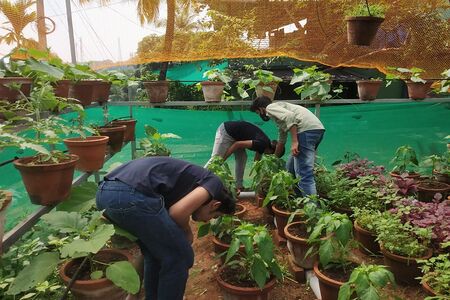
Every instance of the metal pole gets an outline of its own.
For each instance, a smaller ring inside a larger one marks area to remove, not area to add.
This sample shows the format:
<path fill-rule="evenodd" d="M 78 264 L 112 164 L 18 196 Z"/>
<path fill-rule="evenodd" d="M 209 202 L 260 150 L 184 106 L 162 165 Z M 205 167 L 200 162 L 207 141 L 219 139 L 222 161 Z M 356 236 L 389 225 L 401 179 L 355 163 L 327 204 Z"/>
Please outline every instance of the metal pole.
<path fill-rule="evenodd" d="M 45 17 L 44 0 L 37 0 L 36 5 L 37 20 L 38 36 L 38 41 L 40 50 L 46 50 L 47 48 L 46 30 L 45 21 Z"/>
<path fill-rule="evenodd" d="M 75 44 L 74 40 L 73 25 L 72 18 L 71 5 L 70 0 L 66 0 L 66 8 L 67 16 L 68 28 L 70 45 L 71 57 L 71 61 L 74 65 L 76 62 Z"/>
<path fill-rule="evenodd" d="M 316 117 L 320 119 L 320 107 L 321 107 L 320 103 L 316 103 L 315 106 L 315 113 Z"/>

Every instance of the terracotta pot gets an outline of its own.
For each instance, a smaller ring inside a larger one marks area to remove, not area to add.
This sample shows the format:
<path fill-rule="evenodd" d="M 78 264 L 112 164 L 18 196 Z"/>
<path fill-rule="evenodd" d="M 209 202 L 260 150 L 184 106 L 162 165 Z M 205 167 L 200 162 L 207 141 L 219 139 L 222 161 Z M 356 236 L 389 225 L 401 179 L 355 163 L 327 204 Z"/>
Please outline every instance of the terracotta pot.
<path fill-rule="evenodd" d="M 307 241 L 307 238 L 303 238 L 292 234 L 289 232 L 289 228 L 293 228 L 297 226 L 305 225 L 305 222 L 294 222 L 287 225 L 284 229 L 284 233 L 287 239 L 287 247 L 294 260 L 295 264 L 305 269 L 312 269 L 315 263 L 318 259 L 317 253 L 312 255 L 306 256 L 306 254 L 311 246 Z"/>
<path fill-rule="evenodd" d="M 278 83 L 276 82 L 271 82 L 273 83 L 265 84 L 260 84 L 256 86 L 255 90 L 257 97 L 265 96 L 269 98 L 269 99 L 273 101 L 275 96 L 276 91 L 278 87 Z M 269 87 L 273 90 L 271 91 L 273 92 L 265 90 L 264 87 Z"/>
<path fill-rule="evenodd" d="M 115 120 L 111 122 L 111 125 L 125 125 L 126 127 L 126 129 L 124 135 L 124 142 L 134 141 L 135 139 L 135 128 L 137 121 L 138 120 L 132 119 L 118 119 L 120 120 Z"/>
<path fill-rule="evenodd" d="M 437 295 L 434 291 L 429 285 L 427 282 L 422 282 L 422 286 L 426 293 L 430 296 L 437 296 Z"/>
<path fill-rule="evenodd" d="M 0 79 L 0 99 L 9 101 L 9 102 L 13 103 L 22 98 L 23 98 L 19 91 L 14 90 L 9 88 L 7 85 L 14 83 L 17 84 L 21 84 L 20 90 L 24 95 L 28 97 L 30 95 L 32 83 L 32 79 L 23 77 L 5 77 Z"/>
<path fill-rule="evenodd" d="M 221 99 L 225 85 L 223 82 L 206 81 L 202 81 L 201 84 L 205 102 L 221 102 Z"/>
<path fill-rule="evenodd" d="M 104 126 L 97 128 L 97 129 L 100 135 L 109 137 L 108 144 L 108 152 L 111 154 L 117 153 L 117 152 L 121 151 L 122 146 L 124 141 L 124 136 L 126 128 L 126 126 L 124 125 L 106 125 L 108 126 Z"/>
<path fill-rule="evenodd" d="M 105 103 L 107 102 L 109 98 L 109 94 L 111 86 L 111 82 L 101 81 L 96 85 L 95 84 L 94 93 L 94 97 L 93 95 L 94 100 L 98 102 L 100 104 Z"/>
<path fill-rule="evenodd" d="M 390 270 L 394 275 L 397 282 L 402 283 L 408 285 L 418 285 L 421 280 L 415 279 L 422 275 L 416 260 L 425 260 L 430 258 L 433 254 L 431 249 L 428 249 L 426 254 L 421 257 L 409 258 L 394 254 L 383 248 L 383 246 L 379 246 L 384 257 L 384 263 Z"/>
<path fill-rule="evenodd" d="M 381 80 L 358 80 L 360 81 L 356 81 L 357 85 L 359 98 L 364 101 L 370 101 L 376 99 L 379 90 L 381 86 L 382 82 Z"/>
<path fill-rule="evenodd" d="M 267 300 L 271 299 L 271 293 L 276 283 L 276 279 L 274 278 L 270 279 L 264 286 L 261 290 L 259 287 L 241 287 L 230 284 L 226 282 L 221 278 L 221 274 L 224 267 L 221 267 L 217 273 L 216 278 L 217 282 L 223 293 L 222 295 L 224 300 Z"/>
<path fill-rule="evenodd" d="M 127 292 L 116 286 L 107 278 L 103 278 L 95 280 L 75 280 L 71 288 L 71 291 L 75 299 L 80 300 L 101 300 L 105 299 L 112 300 L 121 300 L 125 299 Z M 106 249 L 98 252 L 95 256 L 101 257 L 102 261 L 107 262 L 114 258 L 121 257 L 123 260 L 131 262 L 131 257 L 124 251 L 113 249 Z M 75 265 L 80 264 L 83 258 L 79 258 L 74 260 L 70 260 L 66 262 L 60 267 L 59 274 L 67 287 L 71 279 L 67 274 L 69 269 Z"/>
<path fill-rule="evenodd" d="M 442 182 L 436 181 L 432 180 L 434 181 L 421 181 L 417 184 L 418 200 L 424 202 L 432 202 L 436 193 L 440 193 L 443 196 L 442 199 L 446 199 L 447 194 L 450 190 L 450 185 L 447 184 Z"/>
<path fill-rule="evenodd" d="M 319 269 L 318 264 L 320 264 L 316 261 L 314 265 L 314 272 L 317 277 L 319 281 L 319 286 L 322 300 L 337 300 L 338 298 L 339 291 L 340 287 L 345 283 L 343 282 L 337 281 L 330 278 L 323 274 Z"/>
<path fill-rule="evenodd" d="M 360 251 L 368 255 L 379 254 L 380 254 L 380 249 L 379 244 L 376 240 L 376 234 L 363 228 L 359 226 L 356 220 L 354 222 L 354 226 L 355 240 L 358 241 L 358 246 Z"/>
<path fill-rule="evenodd" d="M 353 221 L 354 220 L 353 213 L 354 213 L 352 209 L 350 208 L 345 207 L 341 207 L 335 206 L 334 205 L 330 208 L 334 211 L 343 214 L 347 215 L 349 218 L 349 219 Z"/>
<path fill-rule="evenodd" d="M 217 237 L 213 236 L 213 239 L 212 239 L 214 251 L 217 255 L 219 255 L 225 252 L 230 248 L 230 244 L 225 243 L 218 239 Z M 239 251 L 243 253 L 245 250 L 245 246 L 240 244 Z M 222 262 L 223 263 L 224 263 L 226 256 L 226 254 L 220 257 Z"/>
<path fill-rule="evenodd" d="M 450 184 L 450 176 L 446 174 L 440 173 L 436 173 L 438 172 L 433 171 L 433 173 L 437 181 L 442 182 L 448 184 Z"/>
<path fill-rule="evenodd" d="M 71 81 L 69 80 L 59 80 L 55 83 L 52 83 L 53 89 L 54 87 L 54 92 L 56 96 L 64 98 L 68 98 L 71 85 Z"/>
<path fill-rule="evenodd" d="M 278 235 L 284 238 L 286 238 L 284 229 L 286 226 L 289 218 L 291 214 L 291 212 L 284 210 L 283 210 L 279 208 L 274 205 L 272 205 L 272 210 L 275 216 L 275 224 L 277 228 Z M 303 214 L 297 213 L 293 220 L 294 221 L 298 221 L 301 219 L 302 215 Z"/>
<path fill-rule="evenodd" d="M 2 190 L 0 190 L 0 192 L 2 192 L 4 193 L 6 198 L 0 208 L 0 257 L 3 252 L 2 249 L 2 245 L 4 233 L 4 227 L 6 215 L 6 211 L 12 200 L 12 193 L 8 191 Z"/>
<path fill-rule="evenodd" d="M 237 203 L 236 206 L 236 213 L 235 211 L 234 216 L 239 217 L 237 218 L 241 218 L 243 217 L 247 210 L 245 206 L 241 204 Z"/>
<path fill-rule="evenodd" d="M 159 103 L 166 102 L 168 96 L 169 82 L 167 81 L 147 81 L 143 83 L 146 90 L 149 98 L 149 102 L 152 103 Z"/>
<path fill-rule="evenodd" d="M 425 83 L 406 81 L 408 91 L 408 95 L 410 99 L 419 100 L 427 98 L 427 95 L 433 82 L 432 81 L 428 81 Z"/>
<path fill-rule="evenodd" d="M 80 101 L 83 106 L 87 106 L 91 104 L 92 102 L 96 101 L 95 96 L 95 92 L 96 86 L 100 85 L 102 81 L 96 80 L 80 80 L 82 81 L 75 82 L 72 86 L 72 88 L 70 92 L 70 97 L 74 98 Z"/>
<path fill-rule="evenodd" d="M 346 17 L 347 25 L 347 40 L 348 44 L 364 46 L 369 46 L 372 42 L 375 37 L 379 27 L 384 20 L 384 18 L 365 16 L 360 16 L 358 17 Z"/>
<path fill-rule="evenodd" d="M 408 178 L 413 179 L 417 181 L 420 177 L 420 174 L 418 173 L 414 173 L 414 172 L 412 173 L 407 173 L 409 174 L 405 177 Z M 396 178 L 401 178 L 401 175 L 398 173 L 394 172 L 390 172 L 390 176 Z"/>
<path fill-rule="evenodd" d="M 26 157 L 18 159 L 13 162 L 16 169 L 20 171 L 25 187 L 29 195 L 31 202 L 38 205 L 51 206 L 61 202 L 67 198 L 70 193 L 75 166 L 79 158 L 76 155 L 70 154 L 70 160 L 55 164 L 43 164 L 29 165 L 36 158 L 32 157 Z"/>
<path fill-rule="evenodd" d="M 80 137 L 76 138 L 68 138 L 63 140 L 68 149 L 69 153 L 77 155 L 79 159 L 76 165 L 76 169 L 86 172 L 92 172 L 97 171 L 103 167 L 106 151 L 107 143 L 110 137 L 106 136 L 89 136 L 84 139 Z"/>

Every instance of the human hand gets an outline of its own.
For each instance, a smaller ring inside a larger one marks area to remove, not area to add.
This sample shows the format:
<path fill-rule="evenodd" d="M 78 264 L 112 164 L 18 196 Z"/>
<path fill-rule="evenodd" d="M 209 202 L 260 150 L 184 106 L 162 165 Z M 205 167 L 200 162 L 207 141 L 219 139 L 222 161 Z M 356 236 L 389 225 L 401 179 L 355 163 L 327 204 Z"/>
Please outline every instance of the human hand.
<path fill-rule="evenodd" d="M 299 147 L 298 141 L 292 141 L 291 146 L 291 153 L 293 156 L 297 156 L 299 154 L 298 145 Z"/>

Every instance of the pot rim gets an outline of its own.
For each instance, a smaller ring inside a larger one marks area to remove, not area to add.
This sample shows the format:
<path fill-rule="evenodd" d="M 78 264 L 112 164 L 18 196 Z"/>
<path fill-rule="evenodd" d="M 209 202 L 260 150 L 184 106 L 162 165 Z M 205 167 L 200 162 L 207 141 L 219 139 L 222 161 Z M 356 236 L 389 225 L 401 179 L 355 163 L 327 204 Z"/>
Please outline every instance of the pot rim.
<path fill-rule="evenodd" d="M 380 22 L 380 23 L 382 22 L 386 19 L 382 17 L 366 16 L 348 16 L 344 18 L 346 19 L 344 20 L 349 21 L 363 21 Z"/>
<path fill-rule="evenodd" d="M 79 137 L 67 138 L 62 141 L 66 144 L 69 144 L 74 146 L 77 145 L 79 146 L 84 145 L 89 146 L 95 144 L 105 144 L 108 142 L 109 138 L 108 136 L 88 136 L 85 138 Z"/>
<path fill-rule="evenodd" d="M 104 132 L 108 132 L 125 131 L 126 129 L 126 125 L 115 125 L 111 126 L 101 126 L 97 128 L 97 131 L 103 130 Z"/>
<path fill-rule="evenodd" d="M 331 285 L 338 287 L 339 287 L 346 283 L 344 282 L 338 281 L 331 278 L 330 278 L 321 272 L 319 268 L 319 261 L 316 261 L 314 264 L 313 270 L 317 277 L 321 279 Z"/>
<path fill-rule="evenodd" d="M 206 85 L 207 86 L 225 86 L 225 83 L 224 83 L 220 81 L 202 81 L 201 84 L 202 86 Z"/>
<path fill-rule="evenodd" d="M 25 159 L 25 161 L 30 159 L 34 157 L 35 156 L 30 156 L 19 158 L 13 161 L 15 167 L 19 169 L 38 170 L 42 168 L 50 168 L 58 166 L 62 169 L 68 168 L 75 164 L 79 160 L 79 156 L 74 154 L 69 154 L 70 158 L 70 160 L 58 163 L 46 164 L 33 165 L 29 165 L 23 162 Z"/>
<path fill-rule="evenodd" d="M 216 279 L 220 287 L 224 288 L 231 291 L 231 290 L 236 292 L 236 294 L 242 295 L 246 295 L 250 294 L 257 293 L 259 292 L 260 294 L 265 293 L 269 291 L 273 288 L 276 283 L 276 279 L 274 276 L 268 280 L 262 289 L 258 287 L 241 287 L 233 285 L 229 283 L 228 283 L 221 278 L 221 275 L 222 271 L 226 268 L 226 264 L 225 266 L 220 267 L 216 274 Z"/>
<path fill-rule="evenodd" d="M 291 214 L 291 212 L 279 208 L 275 205 L 272 205 L 272 208 L 275 214 L 279 216 L 285 217 L 289 217 Z M 298 212 L 294 215 L 299 216 L 303 216 L 303 213 L 299 212 Z"/>
<path fill-rule="evenodd" d="M 356 219 L 355 218 L 354 225 L 355 230 L 359 231 L 367 235 L 374 236 L 376 236 L 376 233 L 370 231 L 365 229 L 359 225 Z"/>
<path fill-rule="evenodd" d="M 383 255 L 384 255 L 393 260 L 400 262 L 417 262 L 417 260 L 425 260 L 430 258 L 433 254 L 433 252 L 431 248 L 427 248 L 427 251 L 423 256 L 419 257 L 407 257 L 395 254 L 384 248 L 384 247 L 380 242 L 380 249 Z"/>

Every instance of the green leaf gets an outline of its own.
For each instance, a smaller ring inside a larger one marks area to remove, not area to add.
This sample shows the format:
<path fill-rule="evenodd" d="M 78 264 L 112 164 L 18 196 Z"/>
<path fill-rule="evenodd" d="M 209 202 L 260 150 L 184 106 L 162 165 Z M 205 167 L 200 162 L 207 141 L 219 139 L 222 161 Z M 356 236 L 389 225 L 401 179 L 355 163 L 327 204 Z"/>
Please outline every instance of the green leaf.
<path fill-rule="evenodd" d="M 137 241 L 138 239 L 137 237 L 125 230 L 118 226 L 114 224 L 113 223 L 115 234 L 126 238 L 133 242 Z"/>
<path fill-rule="evenodd" d="M 73 188 L 72 189 L 69 198 L 57 206 L 55 210 L 62 211 L 73 212 L 77 212 L 82 213 L 87 211 L 93 207 L 95 203 L 95 199 L 97 190 L 97 184 L 93 182 L 86 182 L 82 184 Z"/>
<path fill-rule="evenodd" d="M 34 292 L 30 293 L 28 293 L 20 298 L 19 300 L 22 300 L 29 299 L 36 295 L 36 293 Z"/>
<path fill-rule="evenodd" d="M 384 287 L 387 283 L 389 279 L 389 278 L 386 273 L 388 271 L 384 269 L 381 270 L 379 270 L 372 272 L 370 272 L 369 275 L 368 275 L 371 282 L 373 284 L 379 287 Z"/>
<path fill-rule="evenodd" d="M 42 220 L 50 225 L 54 228 L 59 230 L 62 233 L 80 232 L 87 224 L 87 219 L 83 217 L 79 213 L 75 212 L 55 211 L 47 214 L 41 217 Z"/>
<path fill-rule="evenodd" d="M 29 265 L 22 269 L 14 280 L 11 284 L 6 294 L 11 295 L 16 295 L 22 292 L 27 291 L 34 287 L 38 284 L 46 280 L 48 276 L 52 274 L 60 261 L 58 252 L 45 252 L 37 256 L 32 259 Z"/>
<path fill-rule="evenodd" d="M 334 250 L 333 248 L 331 239 L 327 239 L 321 243 L 319 250 L 319 255 L 320 261 L 323 267 L 327 266 L 331 261 L 333 254 Z"/>
<path fill-rule="evenodd" d="M 361 300 L 379 300 L 380 298 L 376 288 L 372 286 L 370 286 L 360 295 L 359 293 L 358 295 Z"/>
<path fill-rule="evenodd" d="M 259 241 L 258 245 L 258 249 L 260 254 L 262 258 L 265 262 L 270 262 L 273 258 L 273 243 L 269 236 L 265 236 Z"/>
<path fill-rule="evenodd" d="M 27 59 L 27 65 L 30 69 L 31 70 L 37 72 L 44 73 L 57 80 L 58 80 L 62 79 L 64 75 L 63 71 L 53 66 L 52 66 L 45 62 L 41 61 L 37 61 L 33 59 L 29 59 L 28 61 Z"/>
<path fill-rule="evenodd" d="M 349 300 L 351 295 L 351 287 L 349 283 L 345 283 L 340 287 L 338 296 L 338 300 Z"/>
<path fill-rule="evenodd" d="M 117 286 L 132 294 L 138 293 L 140 289 L 140 279 L 138 274 L 135 269 L 130 262 L 126 261 L 120 261 L 112 264 L 106 270 L 106 277 L 110 280 Z"/>
<path fill-rule="evenodd" d="M 240 240 L 236 238 L 237 239 L 233 239 L 227 252 L 227 254 L 225 262 L 226 263 L 236 254 L 239 249 L 240 244 Z"/>
<path fill-rule="evenodd" d="M 103 271 L 97 270 L 99 271 L 95 271 L 90 274 L 90 278 L 93 280 L 95 280 L 99 279 L 103 277 Z"/>
<path fill-rule="evenodd" d="M 283 273 L 278 263 L 274 262 L 270 264 L 270 268 L 273 275 L 274 274 L 276 278 L 280 279 L 280 281 L 283 277 Z"/>
<path fill-rule="evenodd" d="M 266 280 L 269 276 L 265 265 L 263 261 L 257 257 L 255 257 L 251 266 L 251 273 L 255 281 L 261 290 L 264 286 L 266 282 Z"/>
<path fill-rule="evenodd" d="M 68 244 L 64 245 L 61 250 L 61 257 L 81 257 L 86 255 L 89 253 L 97 253 L 106 243 L 114 233 L 114 226 L 109 224 L 108 225 L 104 224 L 105 225 L 100 225 L 92 235 L 90 235 L 89 240 L 77 239 Z"/>
<path fill-rule="evenodd" d="M 209 222 L 207 223 L 202 223 L 199 225 L 197 234 L 198 238 L 200 238 L 204 236 L 208 235 L 209 232 L 211 228 L 211 224 Z"/>

